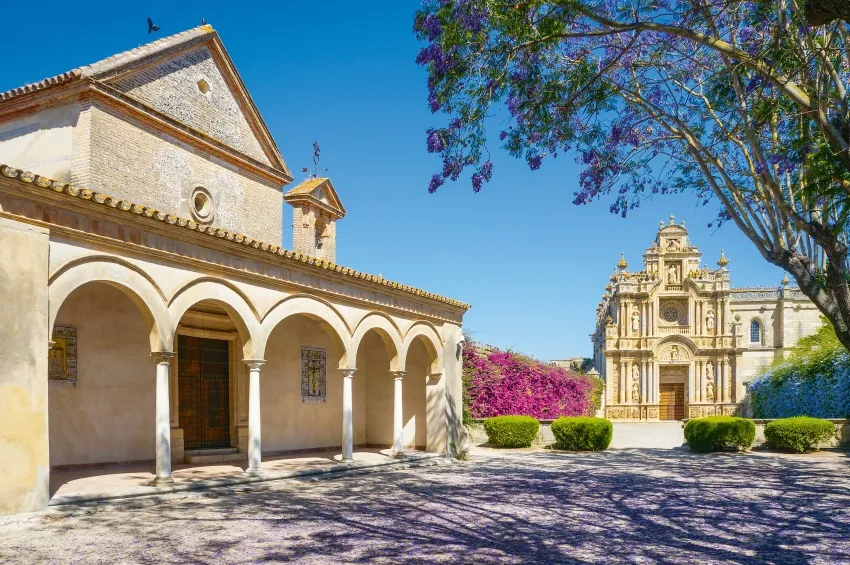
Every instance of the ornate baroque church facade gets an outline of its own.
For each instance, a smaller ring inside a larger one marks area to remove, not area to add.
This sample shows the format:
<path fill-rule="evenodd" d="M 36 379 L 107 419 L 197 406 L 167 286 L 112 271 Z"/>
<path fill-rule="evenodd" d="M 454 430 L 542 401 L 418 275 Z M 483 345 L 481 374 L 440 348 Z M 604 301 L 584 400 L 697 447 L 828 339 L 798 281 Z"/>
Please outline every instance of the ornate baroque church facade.
<path fill-rule="evenodd" d="M 606 382 L 605 415 L 609 419 L 640 421 L 676 420 L 722 414 L 731 415 L 747 413 L 747 386 L 758 370 L 779 358 L 803 336 L 813 333 L 821 324 L 818 310 L 799 289 L 790 286 L 786 276 L 778 287 L 732 288 L 727 258 L 721 252 L 717 270 L 701 266 L 701 253 L 690 241 L 684 223 L 676 224 L 671 216 L 669 224 L 660 223 L 656 239 L 644 255 L 644 270 L 630 272 L 624 257 L 620 260 L 597 309 L 596 327 L 592 337 L 595 364 Z"/>
<path fill-rule="evenodd" d="M 51 471 L 129 462 L 150 465 L 155 486 L 171 484 L 172 463 L 192 463 L 208 457 L 242 460 L 249 475 L 262 475 L 263 457 L 303 450 L 339 449 L 342 460 L 351 460 L 355 446 L 392 447 L 393 456 L 412 448 L 433 453 L 451 453 L 461 434 L 461 325 L 467 304 L 336 264 L 336 224 L 347 213 L 330 179 L 312 177 L 285 192 L 294 179 L 219 38 L 210 26 L 202 26 L 36 83 L 0 93 L 0 431 L 0 513 L 35 510 L 48 505 Z M 293 207 L 293 250 L 282 247 L 283 206 Z"/>

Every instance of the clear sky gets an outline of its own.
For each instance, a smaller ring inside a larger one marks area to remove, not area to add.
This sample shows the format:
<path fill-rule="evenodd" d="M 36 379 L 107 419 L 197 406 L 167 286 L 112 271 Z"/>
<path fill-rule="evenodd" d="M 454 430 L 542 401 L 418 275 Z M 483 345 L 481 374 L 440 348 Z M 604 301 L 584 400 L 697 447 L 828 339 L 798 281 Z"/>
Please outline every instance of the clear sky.
<path fill-rule="evenodd" d="M 724 247 L 735 286 L 779 283 L 783 271 L 765 262 L 746 238 L 731 223 L 718 231 L 705 227 L 714 215 L 714 207 L 698 207 L 686 196 L 658 197 L 624 219 L 609 213 L 607 201 L 578 208 L 571 203 L 580 170 L 570 155 L 532 171 L 493 144 L 494 179 L 475 195 L 467 179 L 444 185 L 435 195 L 427 194 L 429 176 L 441 167 L 438 157 L 426 153 L 425 129 L 448 122 L 445 116 L 431 115 L 426 102 L 425 71 L 413 63 L 419 46 L 410 29 L 419 0 L 332 1 L 220 2 L 216 0 L 169 2 L 10 2 L 3 6 L 6 24 L 0 37 L 0 92 L 45 78 L 200 24 L 203 16 L 219 33 L 297 181 L 303 180 L 302 167 L 311 166 L 312 142 L 318 140 L 325 165 L 349 214 L 337 225 L 337 259 L 338 263 L 471 303 L 463 324 L 480 341 L 524 352 L 543 359 L 590 355 L 595 309 L 622 250 L 632 268 L 638 269 L 661 219 L 685 220 L 692 240 L 712 268 Z M 291 212 L 285 208 L 284 246 L 291 247 Z M 148 37 L 145 19 L 150 16 L 162 30 Z"/>

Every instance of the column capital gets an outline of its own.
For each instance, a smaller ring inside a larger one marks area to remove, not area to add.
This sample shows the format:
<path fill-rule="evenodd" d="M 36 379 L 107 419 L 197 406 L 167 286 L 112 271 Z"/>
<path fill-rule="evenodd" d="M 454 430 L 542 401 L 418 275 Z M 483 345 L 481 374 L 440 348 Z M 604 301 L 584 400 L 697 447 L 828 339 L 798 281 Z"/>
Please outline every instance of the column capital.
<path fill-rule="evenodd" d="M 164 362 L 168 362 L 172 358 L 175 356 L 174 352 L 160 351 L 152 352 L 151 353 L 151 357 L 155 358 L 158 363 Z"/>
<path fill-rule="evenodd" d="M 339 369 L 339 370 L 342 374 L 344 378 L 353 378 L 354 374 L 357 370 L 356 368 L 346 368 L 344 369 Z"/>
<path fill-rule="evenodd" d="M 244 359 L 243 362 L 251 369 L 258 369 L 266 363 L 266 360 L 256 359 Z"/>
<path fill-rule="evenodd" d="M 441 371 L 437 372 L 433 372 L 426 375 L 426 383 L 433 381 L 437 382 L 442 378 L 444 373 Z"/>
<path fill-rule="evenodd" d="M 404 378 L 407 372 L 403 370 L 398 370 L 400 371 L 390 371 L 390 373 L 393 377 L 395 379 L 399 379 L 399 380 Z"/>

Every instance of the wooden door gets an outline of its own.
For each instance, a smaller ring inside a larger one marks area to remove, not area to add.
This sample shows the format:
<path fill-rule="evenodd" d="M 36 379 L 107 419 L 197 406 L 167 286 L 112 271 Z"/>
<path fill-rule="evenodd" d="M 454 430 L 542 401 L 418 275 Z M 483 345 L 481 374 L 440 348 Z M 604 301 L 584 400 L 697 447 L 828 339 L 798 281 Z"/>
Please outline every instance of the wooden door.
<path fill-rule="evenodd" d="M 660 383 L 660 420 L 680 420 L 684 418 L 684 383 Z"/>
<path fill-rule="evenodd" d="M 178 381 L 179 421 L 184 433 L 184 449 L 189 450 L 223 448 L 230 448 L 229 371 L 228 341 L 178 335 Z"/>

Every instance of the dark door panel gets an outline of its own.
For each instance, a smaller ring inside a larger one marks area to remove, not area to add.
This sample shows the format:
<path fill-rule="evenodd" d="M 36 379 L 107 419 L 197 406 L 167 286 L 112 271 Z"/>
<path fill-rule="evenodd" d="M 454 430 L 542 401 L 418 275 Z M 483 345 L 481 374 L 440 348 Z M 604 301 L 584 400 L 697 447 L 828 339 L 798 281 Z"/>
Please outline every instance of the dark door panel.
<path fill-rule="evenodd" d="M 229 358 L 227 341 L 178 335 L 178 382 L 179 420 L 184 432 L 184 446 L 186 450 L 221 448 L 230 447 L 229 402 Z"/>

